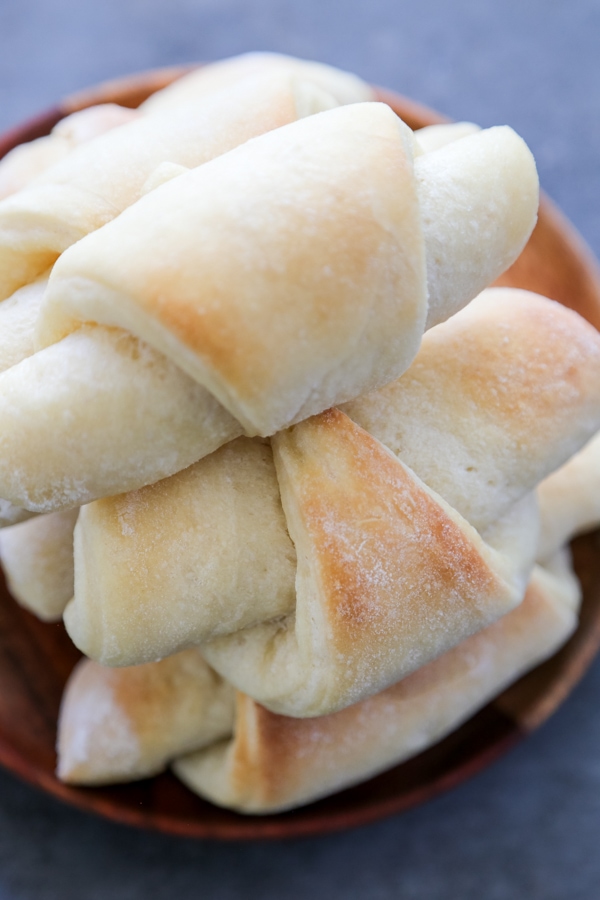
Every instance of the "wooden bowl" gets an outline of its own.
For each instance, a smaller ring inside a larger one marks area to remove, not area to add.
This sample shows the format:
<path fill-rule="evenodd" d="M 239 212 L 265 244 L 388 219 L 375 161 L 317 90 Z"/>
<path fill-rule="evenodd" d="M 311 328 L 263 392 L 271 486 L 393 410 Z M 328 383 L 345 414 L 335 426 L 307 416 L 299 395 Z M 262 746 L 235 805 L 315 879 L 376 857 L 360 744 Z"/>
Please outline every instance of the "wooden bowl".
<path fill-rule="evenodd" d="M 580 625 L 572 638 L 556 656 L 526 675 L 441 743 L 366 783 L 300 809 L 279 815 L 247 817 L 216 807 L 192 794 L 170 774 L 127 785 L 104 788 L 74 788 L 61 783 L 54 775 L 56 724 L 62 690 L 79 655 L 61 625 L 45 625 L 17 606 L 0 580 L 0 763 L 23 779 L 74 805 L 124 823 L 197 838 L 236 839 L 278 838 L 322 833 L 366 823 L 422 803 L 483 769 L 545 720 L 558 707 L 586 671 L 600 644 L 600 559 L 597 534 L 578 539 L 574 545 L 575 566 L 584 588 Z M 575 230 L 547 198 L 542 198 L 538 225 L 521 257 L 499 282 L 536 291 L 571 306 L 600 329 L 600 273 L 591 254 Z M 63 103 L 0 137 L 0 157 L 16 145 L 45 134 L 65 115 L 99 102 L 116 102 L 131 108 L 187 70 L 179 68 L 154 71 L 108 83 L 67 98 Z M 444 120 L 440 115 L 388 91 L 377 91 L 413 129 Z"/>

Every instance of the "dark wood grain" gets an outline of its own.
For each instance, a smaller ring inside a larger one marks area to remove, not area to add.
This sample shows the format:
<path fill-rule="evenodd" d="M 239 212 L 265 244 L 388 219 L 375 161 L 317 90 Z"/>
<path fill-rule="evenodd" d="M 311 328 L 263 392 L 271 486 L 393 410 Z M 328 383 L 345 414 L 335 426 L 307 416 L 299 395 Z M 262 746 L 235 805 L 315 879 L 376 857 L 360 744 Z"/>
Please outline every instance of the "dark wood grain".
<path fill-rule="evenodd" d="M 170 774 L 133 784 L 108 788 L 72 788 L 54 778 L 56 720 L 64 683 L 79 656 L 61 625 L 45 625 L 17 606 L 0 578 L 0 763 L 19 776 L 67 802 L 124 823 L 191 837 L 244 840 L 312 835 L 363 824 L 417 805 L 456 785 L 480 771 L 544 721 L 566 697 L 584 673 L 600 646 L 600 572 L 599 535 L 595 534 L 575 541 L 575 565 L 583 586 L 584 597 L 579 628 L 565 647 L 553 658 L 524 677 L 445 740 L 407 762 L 363 784 L 290 813 L 249 818 L 213 806 L 190 793 Z M 522 256 L 498 282 L 540 292 L 576 309 L 600 329 L 600 276 L 596 262 L 577 232 L 545 196 L 541 204 L 538 224 Z M 0 157 L 17 144 L 47 133 L 63 115 L 99 102 L 116 102 L 133 107 L 187 69 L 179 68 L 152 72 L 110 82 L 69 97 L 60 105 L 0 137 Z M 414 129 L 445 118 L 409 100 L 379 88 L 379 99 L 390 104 Z"/>

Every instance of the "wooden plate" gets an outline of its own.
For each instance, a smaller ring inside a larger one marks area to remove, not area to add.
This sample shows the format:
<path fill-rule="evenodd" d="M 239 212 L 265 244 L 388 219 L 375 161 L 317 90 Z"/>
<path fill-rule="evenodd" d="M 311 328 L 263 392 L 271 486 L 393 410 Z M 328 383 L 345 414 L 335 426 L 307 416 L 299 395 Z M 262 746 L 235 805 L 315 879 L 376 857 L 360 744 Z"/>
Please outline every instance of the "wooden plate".
<path fill-rule="evenodd" d="M 600 559 L 597 534 L 575 541 L 575 566 L 585 590 L 579 630 L 557 655 L 520 680 L 444 741 L 409 761 L 357 787 L 290 813 L 257 817 L 246 817 L 218 808 L 194 796 L 169 774 L 125 786 L 83 789 L 66 786 L 54 778 L 56 722 L 63 686 L 79 655 L 61 625 L 45 625 L 17 606 L 0 580 L 0 765 L 65 801 L 120 822 L 197 838 L 236 839 L 278 838 L 322 833 L 362 824 L 414 806 L 459 783 L 485 767 L 540 724 L 560 705 L 587 669 L 600 644 Z M 518 286 L 540 292 L 575 309 L 600 329 L 600 273 L 588 249 L 569 223 L 546 198 L 542 199 L 538 224 L 522 256 L 500 280 L 502 284 Z M 0 136 L 0 157 L 20 143 L 45 134 L 65 115 L 98 102 L 114 102 L 133 107 L 186 70 L 164 69 L 104 84 L 70 97 L 59 106 Z M 413 129 L 444 120 L 440 115 L 395 94 L 379 89 L 379 94 Z"/>

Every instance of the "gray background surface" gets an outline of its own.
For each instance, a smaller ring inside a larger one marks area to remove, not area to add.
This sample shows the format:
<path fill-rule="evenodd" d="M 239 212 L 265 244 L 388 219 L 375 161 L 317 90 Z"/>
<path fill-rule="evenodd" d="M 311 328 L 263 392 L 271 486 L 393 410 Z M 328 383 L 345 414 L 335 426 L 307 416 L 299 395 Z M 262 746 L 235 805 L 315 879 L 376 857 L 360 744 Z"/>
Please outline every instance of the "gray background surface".
<path fill-rule="evenodd" d="M 150 67 L 227 56 L 250 49 L 273 49 L 350 68 L 373 82 L 395 88 L 450 115 L 487 125 L 509 123 L 525 137 L 537 158 L 542 184 L 577 225 L 596 253 L 600 254 L 600 4 L 590 0 L 438 0 L 374 0 L 369 4 L 357 0 L 98 0 L 0 0 L 0 129 L 12 125 L 68 93 L 99 80 Z M 209 900 L 327 898 L 494 900 L 529 898 L 582 900 L 600 897 L 600 664 L 596 664 L 581 686 L 548 725 L 488 771 L 452 793 L 410 813 L 345 834 L 278 844 L 232 845 L 192 842 L 129 830 L 74 811 L 0 773 L 0 900 L 19 898 L 113 898 L 121 900 L 203 897 Z"/>

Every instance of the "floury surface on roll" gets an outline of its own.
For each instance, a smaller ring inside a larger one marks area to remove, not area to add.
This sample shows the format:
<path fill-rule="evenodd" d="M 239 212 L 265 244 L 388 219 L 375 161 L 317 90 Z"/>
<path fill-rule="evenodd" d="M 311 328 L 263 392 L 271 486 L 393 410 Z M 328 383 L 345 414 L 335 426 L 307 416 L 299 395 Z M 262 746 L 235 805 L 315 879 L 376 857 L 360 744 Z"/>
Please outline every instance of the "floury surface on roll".
<path fill-rule="evenodd" d="M 475 133 L 428 154 L 421 153 L 411 131 L 384 104 L 362 103 L 322 112 L 277 129 L 187 173 L 171 178 L 106 225 L 64 253 L 54 268 L 39 321 L 37 354 L 0 379 L 0 496 L 39 513 L 70 507 L 149 484 L 187 467 L 241 433 L 265 435 L 393 380 L 408 367 L 419 347 L 424 328 L 450 316 L 508 267 L 522 249 L 535 223 L 538 191 L 536 168 L 524 143 L 507 127 Z M 46 451 L 41 459 L 30 448 L 43 442 Z M 43 398 L 31 385 L 43 385 Z"/>
<path fill-rule="evenodd" d="M 521 606 L 384 692 L 333 715 L 299 720 L 272 714 L 246 696 L 238 693 L 232 739 L 211 745 L 173 763 L 174 771 L 189 787 L 218 804 L 246 812 L 270 812 L 293 808 L 369 778 L 427 748 L 451 732 L 515 679 L 551 655 L 569 638 L 576 626 L 579 589 L 566 561 L 556 560 L 551 570 L 535 569 Z"/>
<path fill-rule="evenodd" d="M 140 197 L 145 181 L 160 164 L 167 161 L 190 167 L 198 166 L 256 136 L 319 110 L 334 106 L 336 101 L 319 87 L 282 73 L 277 75 L 257 76 L 196 101 L 191 108 L 181 106 L 151 115 L 138 115 L 130 122 L 81 144 L 18 191 L 0 202 L 0 299 L 4 299 L 47 269 L 67 247 L 111 220 Z"/>
<path fill-rule="evenodd" d="M 67 603 L 71 600 L 74 590 L 73 549 L 73 533 L 79 510 L 72 509 L 37 517 L 2 529 L 0 533 L 0 558 L 6 576 L 9 589 L 16 600 L 44 621 L 60 621 Z"/>
<path fill-rule="evenodd" d="M 59 725 L 58 775 L 73 784 L 105 784 L 145 777 L 161 770 L 173 759 L 175 773 L 193 790 L 216 803 L 247 813 L 264 813 L 293 808 L 359 782 L 413 756 L 443 738 L 518 677 L 551 655 L 568 639 L 576 626 L 581 592 L 564 547 L 534 568 L 521 606 L 387 690 L 342 711 L 324 717 L 299 720 L 270 713 L 243 693 L 236 694 L 204 663 L 197 648 L 184 651 L 161 662 L 121 669 L 109 669 L 84 660 L 73 673 L 64 695 Z M 573 503 L 542 503 L 542 535 L 562 533 L 565 540 L 581 529 L 584 518 L 590 528 L 600 523 L 600 505 L 591 519 L 587 497 L 580 520 L 574 522 Z M 567 496 L 569 483 L 577 490 L 582 462 L 566 464 L 542 483 L 549 496 Z M 597 456 L 584 450 L 580 455 L 593 478 L 590 491 L 598 504 L 600 490 Z M 202 712 L 191 722 L 182 712 Z M 538 559 L 545 551 L 541 543 L 537 550 Z"/>
<path fill-rule="evenodd" d="M 323 94 L 328 94 L 335 103 L 344 104 L 374 99 L 373 90 L 357 76 L 325 65 L 271 53 L 251 53 L 204 66 L 154 94 L 137 111 L 110 103 L 98 105 L 72 113 L 56 125 L 49 135 L 18 146 L 0 161 L 0 199 L 21 190 L 38 176 L 66 157 L 76 147 L 143 114 L 147 115 L 181 106 L 196 107 L 211 95 L 236 86 L 256 76 L 266 75 L 272 78 L 291 77 L 317 86 Z M 304 95 L 305 112 L 314 111 L 316 95 L 312 89 Z M 62 175 L 76 179 L 77 169 L 62 168 Z M 300 106 L 304 102 L 300 93 Z"/>
<path fill-rule="evenodd" d="M 261 137 L 154 191 L 104 229 L 64 254 L 53 272 L 40 323 L 40 343 L 52 343 L 84 321 L 124 327 L 169 355 L 198 382 L 205 384 L 250 433 L 267 434 L 400 375 L 418 348 L 426 311 L 432 326 L 463 306 L 511 263 L 531 232 L 537 212 L 537 180 L 530 152 L 508 127 L 476 133 L 413 160 L 414 135 L 385 104 L 356 104 L 307 118 Z"/>
<path fill-rule="evenodd" d="M 536 513 L 532 493 L 541 480 L 571 457 L 600 427 L 600 335 L 576 313 L 537 295 L 512 289 L 490 289 L 458 314 L 426 334 L 414 364 L 398 381 L 344 407 L 324 413 L 275 436 L 270 442 L 240 438 L 180 474 L 137 492 L 91 503 L 82 510 L 75 537 L 75 595 L 64 615 L 69 634 L 84 653 L 108 665 L 129 665 L 153 660 L 199 643 L 213 668 L 275 713 L 308 717 L 336 710 L 390 685 L 519 604 L 536 552 Z"/>
<path fill-rule="evenodd" d="M 90 784 L 127 781 L 158 774 L 175 756 L 230 736 L 234 712 L 234 690 L 208 667 L 198 650 L 191 649 L 161 662 L 120 670 L 108 669 L 88 660 L 82 660 L 71 676 L 69 694 L 63 706 L 59 736 L 59 777 L 69 781 Z"/>
<path fill-rule="evenodd" d="M 520 675 L 552 654 L 571 634 L 576 624 L 579 590 L 566 556 L 557 556 L 546 569 L 535 568 L 523 603 L 514 611 L 407 678 L 379 694 L 333 715 L 300 720 L 272 714 L 240 692 L 233 703 L 233 692 L 204 662 L 197 650 L 190 649 L 161 662 L 123 669 L 108 669 L 88 660 L 81 662 L 67 686 L 61 710 L 58 744 L 58 775 L 64 781 L 76 784 L 104 784 L 143 778 L 160 771 L 175 758 L 174 772 L 193 790 L 216 803 L 246 813 L 264 813 L 293 808 L 366 779 L 410 757 L 443 738 Z"/>

